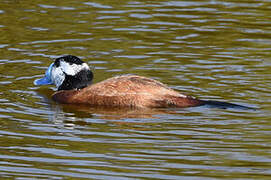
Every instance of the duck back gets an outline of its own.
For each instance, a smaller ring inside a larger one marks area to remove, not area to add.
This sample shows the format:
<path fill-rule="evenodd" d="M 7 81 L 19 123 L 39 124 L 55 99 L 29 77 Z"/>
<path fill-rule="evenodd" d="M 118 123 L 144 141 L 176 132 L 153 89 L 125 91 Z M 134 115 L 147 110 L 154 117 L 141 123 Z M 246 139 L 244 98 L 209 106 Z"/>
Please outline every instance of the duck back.
<path fill-rule="evenodd" d="M 165 107 L 189 107 L 202 105 L 204 102 L 191 96 L 184 95 L 170 88 L 164 84 L 158 81 L 148 78 L 140 76 L 134 75 L 124 75 L 120 76 L 117 76 L 103 81 L 96 84 L 90 85 L 82 89 L 74 90 L 57 91 L 53 96 L 54 100 L 60 103 L 87 104 L 93 106 L 101 106 L 124 107 L 152 108 Z"/>

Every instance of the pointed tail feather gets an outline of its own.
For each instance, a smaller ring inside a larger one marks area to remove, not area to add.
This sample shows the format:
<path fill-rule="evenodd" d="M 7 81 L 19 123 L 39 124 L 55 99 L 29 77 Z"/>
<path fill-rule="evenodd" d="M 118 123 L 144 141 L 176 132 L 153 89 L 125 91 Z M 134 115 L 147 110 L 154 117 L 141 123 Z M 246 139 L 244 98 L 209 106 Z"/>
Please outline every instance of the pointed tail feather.
<path fill-rule="evenodd" d="M 201 105 L 205 105 L 212 108 L 214 107 L 215 108 L 227 109 L 230 108 L 236 109 L 247 110 L 254 110 L 255 112 L 256 108 L 254 108 L 246 106 L 236 104 L 232 103 L 224 102 L 217 101 L 207 100 L 202 100 L 203 104 Z"/>

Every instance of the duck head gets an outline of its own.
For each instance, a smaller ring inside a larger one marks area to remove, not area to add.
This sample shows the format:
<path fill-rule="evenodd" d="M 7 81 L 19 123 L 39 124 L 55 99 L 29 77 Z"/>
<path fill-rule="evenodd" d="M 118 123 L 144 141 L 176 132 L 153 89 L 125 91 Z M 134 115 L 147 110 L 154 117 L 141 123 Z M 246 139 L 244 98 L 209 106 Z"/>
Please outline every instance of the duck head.
<path fill-rule="evenodd" d="M 70 55 L 69 55 L 58 58 L 54 60 L 56 61 L 50 65 L 46 71 L 45 75 L 43 78 L 35 80 L 34 83 L 36 85 L 52 85 L 52 84 L 56 85 L 58 91 L 59 90 L 66 90 L 77 89 L 81 89 L 87 86 L 92 83 L 93 75 L 88 65 L 80 59 L 78 57 Z"/>

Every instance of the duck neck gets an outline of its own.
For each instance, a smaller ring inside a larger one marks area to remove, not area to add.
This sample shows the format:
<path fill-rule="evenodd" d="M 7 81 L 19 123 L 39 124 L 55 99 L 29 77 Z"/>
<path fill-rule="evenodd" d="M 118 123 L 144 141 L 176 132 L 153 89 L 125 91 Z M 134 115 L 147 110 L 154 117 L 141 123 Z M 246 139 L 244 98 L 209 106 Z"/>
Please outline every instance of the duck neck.
<path fill-rule="evenodd" d="M 65 90 L 80 89 L 84 88 L 91 84 L 93 79 L 93 73 L 91 71 L 87 70 L 82 70 L 84 71 L 81 71 L 75 75 L 69 75 L 65 74 L 65 79 L 62 84 L 58 87 L 58 91 L 61 90 Z"/>

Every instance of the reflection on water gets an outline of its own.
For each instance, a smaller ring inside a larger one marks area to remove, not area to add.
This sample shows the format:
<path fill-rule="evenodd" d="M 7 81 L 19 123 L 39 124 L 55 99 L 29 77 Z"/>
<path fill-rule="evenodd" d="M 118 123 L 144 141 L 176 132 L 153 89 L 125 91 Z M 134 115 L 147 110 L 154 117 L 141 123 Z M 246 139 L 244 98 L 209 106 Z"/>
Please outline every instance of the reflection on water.
<path fill-rule="evenodd" d="M 188 179 L 231 178 L 252 179 L 265 178 L 271 175 L 270 144 L 270 68 L 270 10 L 268 1 L 247 0 L 242 2 L 217 0 L 205 1 L 90 1 L 75 1 L 51 2 L 39 1 L 0 1 L 0 120 L 0 170 L 0 178 L 35 178 L 51 179 L 80 178 L 103 179 L 150 179 L 154 178 L 167 179 Z M 127 109 L 106 109 L 69 105 L 59 105 L 51 100 L 52 87 L 34 87 L 33 80 L 41 76 L 54 58 L 66 54 L 71 54 L 81 57 L 94 68 L 95 82 L 120 74 L 132 73 L 154 78 L 180 91 L 203 99 L 218 100 L 258 107 L 262 110 L 256 112 L 203 108 L 135 110 Z"/>

